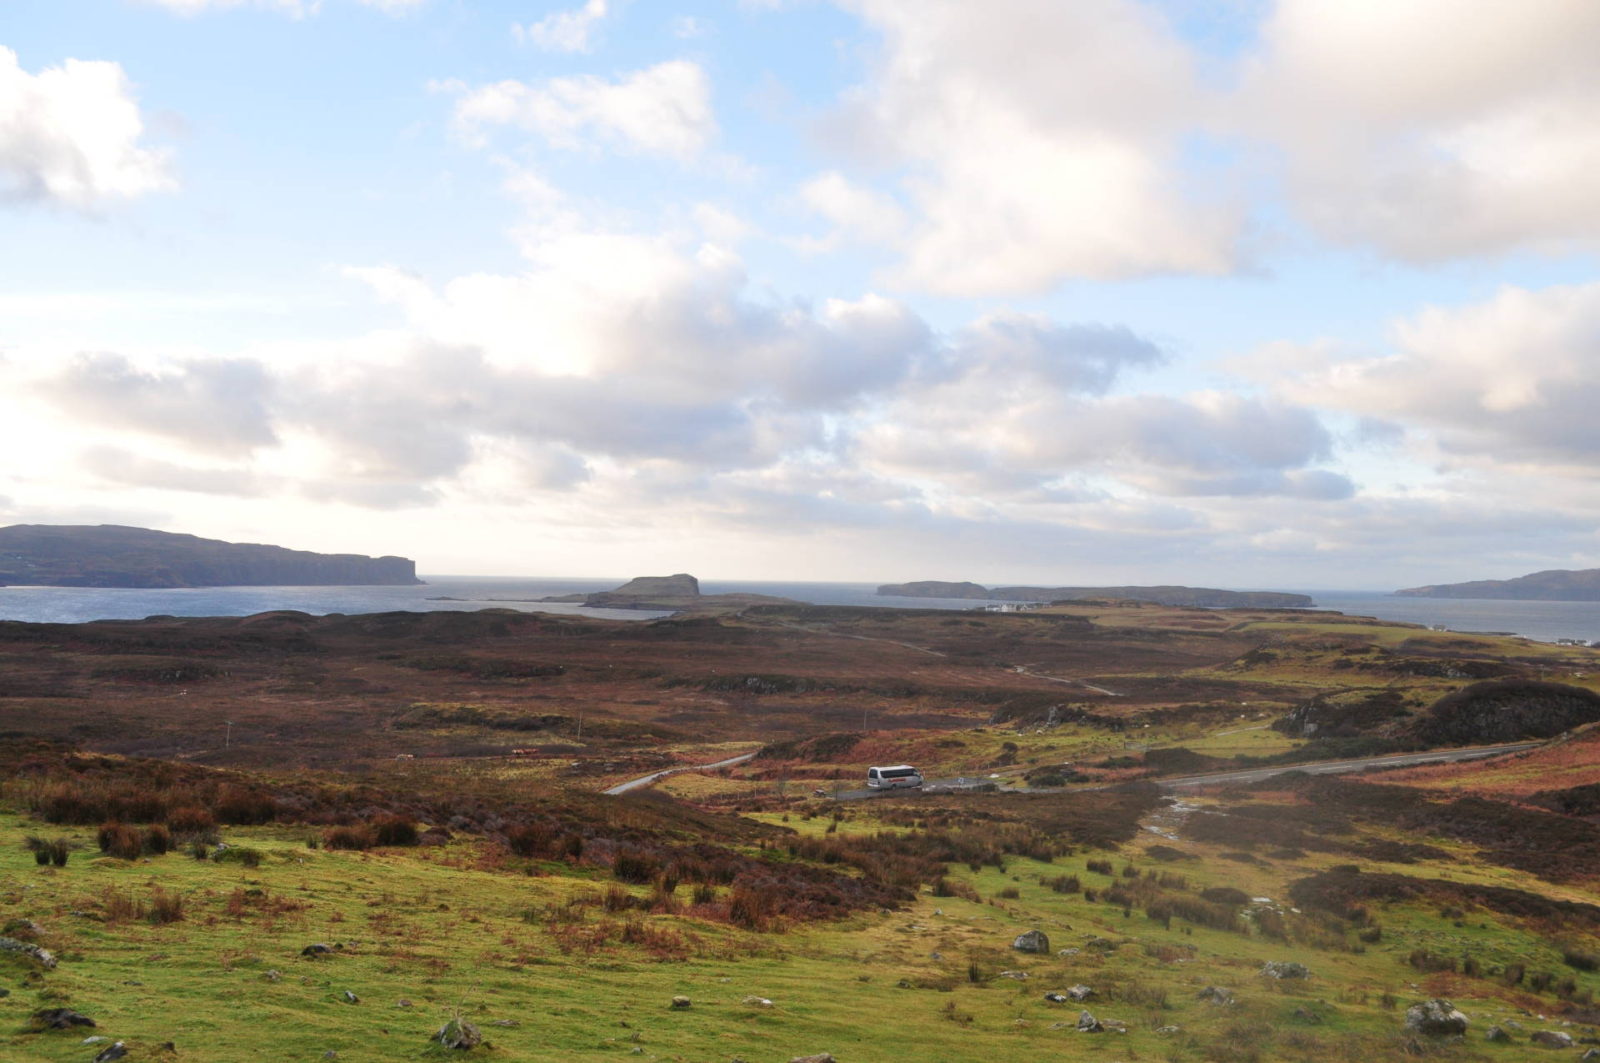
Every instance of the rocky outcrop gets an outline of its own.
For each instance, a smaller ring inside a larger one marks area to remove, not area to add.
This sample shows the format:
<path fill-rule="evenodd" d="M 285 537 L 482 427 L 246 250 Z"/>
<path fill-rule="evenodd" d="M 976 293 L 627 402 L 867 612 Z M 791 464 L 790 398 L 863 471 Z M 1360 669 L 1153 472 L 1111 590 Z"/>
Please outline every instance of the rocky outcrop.
<path fill-rule="evenodd" d="M 698 580 L 690 574 L 679 573 L 669 576 L 650 576 L 634 578 L 615 590 L 546 597 L 540 601 L 580 604 L 592 608 L 635 609 L 670 611 L 727 612 L 764 604 L 794 604 L 792 599 L 756 594 L 703 595 L 700 591 Z"/>
<path fill-rule="evenodd" d="M 109 525 L 89 526 L 14 525 L 0 529 L 0 584 L 116 588 L 172 588 L 226 586 L 418 585 L 414 561 L 403 557 L 316 553 L 260 544 L 239 544 L 147 529 Z"/>
<path fill-rule="evenodd" d="M 1433 999 L 1408 1007 L 1405 1017 L 1405 1029 L 1429 1036 L 1458 1036 L 1464 1034 L 1469 1024 L 1468 1016 L 1457 1010 L 1449 1000 Z"/>
<path fill-rule="evenodd" d="M 876 594 L 887 596 L 1041 602 L 1090 599 L 1101 600 L 1131 600 L 1163 605 L 1208 608 L 1307 608 L 1315 604 L 1307 595 L 1279 592 L 1247 592 L 1179 586 L 1060 587 L 1016 586 L 989 588 L 970 582 L 918 581 L 908 583 L 881 585 Z"/>
<path fill-rule="evenodd" d="M 1030 930 L 1017 936 L 1012 944 L 1012 948 L 1018 951 L 1029 953 L 1044 954 L 1050 951 L 1049 937 L 1040 930 Z"/>
<path fill-rule="evenodd" d="M 1600 569 L 1584 570 L 1547 570 L 1507 580 L 1482 580 L 1443 585 L 1420 586 L 1396 591 L 1395 596 L 1435 598 L 1562 601 L 1600 601 Z"/>

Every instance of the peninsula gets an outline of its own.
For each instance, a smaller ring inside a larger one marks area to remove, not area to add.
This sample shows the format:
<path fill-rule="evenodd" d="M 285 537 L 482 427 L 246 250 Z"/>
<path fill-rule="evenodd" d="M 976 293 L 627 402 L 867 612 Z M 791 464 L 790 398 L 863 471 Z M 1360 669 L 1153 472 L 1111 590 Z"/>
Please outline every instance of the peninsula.
<path fill-rule="evenodd" d="M 229 586 L 417 585 L 423 582 L 416 577 L 414 560 L 395 556 L 374 557 L 352 554 L 323 554 L 268 545 L 234 543 L 148 529 L 113 525 L 78 526 L 23 525 L 0 528 L 0 585 L 114 588 L 183 588 Z"/>
<path fill-rule="evenodd" d="M 988 588 L 972 582 L 918 581 L 908 583 L 883 585 L 877 588 L 877 595 L 920 598 L 975 599 L 999 601 L 1028 601 L 1043 602 L 1091 599 L 1139 601 L 1171 606 L 1214 608 L 1308 608 L 1314 605 L 1313 598 L 1302 594 L 1258 591 L 1247 592 L 1179 586 L 1057 587 L 1016 586 Z"/>
<path fill-rule="evenodd" d="M 1395 596 L 1430 598 L 1559 601 L 1600 601 L 1600 569 L 1583 570 L 1546 570 L 1507 580 L 1482 580 L 1451 584 L 1415 587 L 1394 591 Z"/>

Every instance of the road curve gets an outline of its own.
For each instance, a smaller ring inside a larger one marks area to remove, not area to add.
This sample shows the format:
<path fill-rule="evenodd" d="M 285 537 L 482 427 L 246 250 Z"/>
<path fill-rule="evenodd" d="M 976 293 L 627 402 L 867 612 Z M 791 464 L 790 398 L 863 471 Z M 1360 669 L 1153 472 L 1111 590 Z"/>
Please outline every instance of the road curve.
<path fill-rule="evenodd" d="M 602 791 L 605 795 L 620 795 L 652 784 L 664 777 L 679 772 L 715 769 L 730 766 L 748 761 L 756 755 L 755 751 L 708 764 L 679 766 L 655 772 L 648 775 L 627 781 Z"/>
<path fill-rule="evenodd" d="M 1208 774 L 1147 780 L 1163 788 L 1178 789 L 1206 786 L 1250 783 L 1293 772 L 1312 774 L 1338 774 L 1380 769 L 1488 758 L 1528 750 L 1544 744 L 1536 741 L 1331 761 L 1314 761 Z M 985 783 L 1002 781 L 978 775 L 959 778 L 928 780 L 924 789 L 929 792 L 969 789 Z M 838 792 L 829 796 L 837 800 L 854 800 L 898 792 L 891 790 L 862 789 Z M 1044 789 L 1012 792 L 1047 793 L 1070 793 L 1079 790 L 1104 790 L 1107 785 L 1072 789 Z"/>

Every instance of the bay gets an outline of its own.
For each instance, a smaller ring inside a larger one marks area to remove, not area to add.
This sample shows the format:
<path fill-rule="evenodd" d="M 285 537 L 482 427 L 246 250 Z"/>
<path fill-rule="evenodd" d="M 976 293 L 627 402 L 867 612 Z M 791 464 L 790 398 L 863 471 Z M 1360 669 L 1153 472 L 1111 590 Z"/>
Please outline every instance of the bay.
<path fill-rule="evenodd" d="M 275 610 L 296 610 L 316 615 L 501 608 L 639 621 L 671 615 L 656 611 L 586 608 L 575 604 L 537 602 L 542 597 L 613 589 L 626 581 L 625 577 L 541 578 L 433 575 L 422 586 L 288 587 L 233 587 L 166 589 L 0 587 L 0 619 L 36 622 L 76 623 L 100 619 L 136 619 L 157 615 L 194 616 L 242 616 Z M 1380 591 L 1308 590 L 1317 608 L 1462 631 L 1508 632 L 1544 642 L 1564 638 L 1600 640 L 1600 603 L 1403 598 Z M 815 604 L 965 610 L 992 603 L 973 599 L 909 598 L 877 595 L 874 583 L 773 581 L 731 581 L 707 579 L 700 582 L 703 594 L 744 593 L 781 596 Z"/>

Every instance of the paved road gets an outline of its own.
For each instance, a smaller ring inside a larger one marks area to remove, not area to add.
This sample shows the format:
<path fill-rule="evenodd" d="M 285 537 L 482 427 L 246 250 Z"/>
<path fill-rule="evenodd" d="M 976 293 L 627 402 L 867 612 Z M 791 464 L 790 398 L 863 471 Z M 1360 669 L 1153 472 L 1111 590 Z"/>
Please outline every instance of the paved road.
<path fill-rule="evenodd" d="M 1163 788 L 1178 789 L 1215 785 L 1249 783 L 1296 771 L 1312 774 L 1337 774 L 1379 769 L 1487 758 L 1522 751 L 1540 746 L 1542 742 L 1520 742 L 1499 745 L 1428 751 L 1420 753 L 1279 765 L 1245 770 L 1150 780 Z M 976 775 L 968 777 L 928 780 L 923 792 L 944 792 L 973 788 L 987 782 L 1004 784 L 1005 780 Z M 840 791 L 828 796 L 841 800 L 854 800 L 897 792 L 873 789 Z M 1069 790 L 1039 790 L 1027 792 L 1073 792 Z M 1104 789 L 1108 787 L 1092 787 L 1082 789 Z"/>
<path fill-rule="evenodd" d="M 606 795 L 620 795 L 651 784 L 671 774 L 686 771 L 707 770 L 730 766 L 748 761 L 755 756 L 755 751 L 708 764 L 680 766 L 662 770 L 648 775 L 624 782 L 603 791 Z"/>

